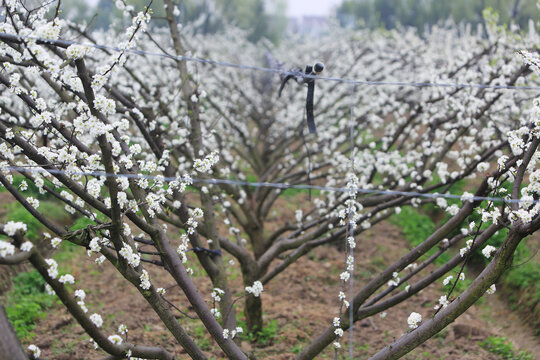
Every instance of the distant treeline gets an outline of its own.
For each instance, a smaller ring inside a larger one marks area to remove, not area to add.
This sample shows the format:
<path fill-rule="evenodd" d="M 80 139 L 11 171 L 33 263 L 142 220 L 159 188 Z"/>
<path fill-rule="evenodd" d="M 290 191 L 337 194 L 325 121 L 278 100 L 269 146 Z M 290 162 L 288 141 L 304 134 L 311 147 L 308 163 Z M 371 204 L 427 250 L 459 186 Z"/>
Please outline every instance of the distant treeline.
<path fill-rule="evenodd" d="M 210 34 L 220 32 L 227 24 L 232 24 L 248 32 L 248 39 L 255 42 L 263 38 L 276 42 L 280 39 L 286 29 L 286 4 L 284 0 L 274 0 L 270 1 L 260 0 L 183 0 L 177 2 L 178 13 L 177 18 L 180 24 L 196 24 L 195 30 L 200 33 Z M 92 6 L 90 2 L 83 0 L 63 0 L 62 4 L 64 9 L 63 16 L 79 23 L 83 21 L 90 22 L 90 29 L 105 29 L 112 25 L 131 20 L 122 18 L 122 13 L 115 5 L 115 1 L 107 0 L 99 0 L 96 6 Z M 156 9 L 152 13 L 154 26 L 166 26 L 162 6 L 155 6 L 163 3 L 163 0 L 154 0 L 152 8 Z M 127 0 L 125 4 L 133 6 L 135 11 L 140 11 L 149 4 L 150 0 Z"/>
<path fill-rule="evenodd" d="M 530 19 L 538 22 L 539 12 L 536 0 L 344 0 L 337 10 L 338 19 L 343 26 L 358 28 L 366 27 L 373 28 L 382 27 L 391 29 L 401 25 L 417 27 L 421 30 L 427 25 L 432 25 L 451 18 L 457 23 L 463 22 L 470 23 L 474 25 L 482 23 L 482 12 L 485 8 L 492 7 L 499 15 L 499 21 L 505 24 L 514 23 L 519 24 L 523 29 L 527 26 Z"/>
<path fill-rule="evenodd" d="M 344 0 L 336 9 L 337 18 L 342 26 L 356 28 L 383 28 L 390 29 L 400 26 L 413 26 L 422 31 L 426 25 L 432 25 L 451 19 L 458 23 L 465 22 L 474 25 L 482 23 L 482 11 L 491 6 L 499 15 L 499 22 L 507 24 L 515 22 L 525 29 L 531 19 L 536 23 L 540 13 L 537 6 L 537 0 Z M 254 42 L 264 38 L 276 43 L 285 35 L 287 25 L 285 0 L 183 0 L 176 3 L 179 10 L 177 18 L 180 24 L 192 24 L 191 29 L 198 33 L 210 34 L 222 31 L 224 27 L 231 24 L 245 30 L 249 39 Z M 111 0 L 99 0 L 96 6 L 85 0 L 63 0 L 63 16 L 79 23 L 84 21 L 89 22 L 89 30 L 104 29 L 116 24 L 125 27 L 130 19 L 122 17 L 122 13 Z M 153 26 L 166 26 L 162 6 L 152 6 L 157 9 L 153 14 Z M 126 4 L 134 6 L 134 11 L 140 11 L 148 4 L 150 0 L 127 0 Z M 164 0 L 154 0 L 154 5 L 163 1 Z"/>

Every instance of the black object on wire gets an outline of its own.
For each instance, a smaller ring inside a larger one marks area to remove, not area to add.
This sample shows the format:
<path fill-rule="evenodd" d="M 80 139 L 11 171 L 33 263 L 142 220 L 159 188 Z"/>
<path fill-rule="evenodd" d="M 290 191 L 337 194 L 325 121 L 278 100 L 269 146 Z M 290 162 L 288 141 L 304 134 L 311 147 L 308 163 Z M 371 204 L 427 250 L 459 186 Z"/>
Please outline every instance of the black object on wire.
<path fill-rule="evenodd" d="M 283 77 L 278 93 L 279 98 L 285 85 L 290 79 L 294 78 L 298 84 L 307 84 L 306 111 L 308 129 L 310 133 L 316 133 L 316 128 L 314 120 L 314 113 L 313 108 L 314 100 L 315 78 L 312 76 L 318 76 L 324 69 L 324 65 L 321 63 L 315 63 L 315 66 L 307 65 L 304 72 L 302 73 L 300 68 L 298 68 L 289 72 Z"/>
<path fill-rule="evenodd" d="M 311 186 L 311 153 L 308 145 L 306 141 L 303 127 L 300 131 L 301 137 L 305 148 L 307 153 L 308 167 L 307 172 L 306 170 L 307 178 L 307 183 L 309 187 L 310 185 Z M 311 201 L 311 197 L 312 191 L 311 187 L 310 186 L 309 190 L 308 197 L 308 201 Z M 303 120 L 305 117 L 306 112 L 304 110 L 304 113 Z"/>
<path fill-rule="evenodd" d="M 196 247 L 186 250 L 186 252 L 192 251 L 196 253 L 205 252 L 211 255 L 222 256 L 222 252 L 219 250 L 214 250 L 202 247 Z"/>

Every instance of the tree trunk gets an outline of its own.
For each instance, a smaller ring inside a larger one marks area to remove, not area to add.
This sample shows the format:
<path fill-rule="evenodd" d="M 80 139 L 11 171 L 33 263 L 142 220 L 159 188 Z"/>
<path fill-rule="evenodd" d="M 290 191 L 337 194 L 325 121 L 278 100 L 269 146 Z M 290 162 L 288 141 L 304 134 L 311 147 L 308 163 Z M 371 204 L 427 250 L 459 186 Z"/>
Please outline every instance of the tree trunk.
<path fill-rule="evenodd" d="M 222 313 L 223 324 L 223 328 L 230 329 L 235 329 L 237 325 L 236 318 L 236 314 L 232 297 L 232 294 L 228 286 L 227 278 L 223 279 L 223 276 L 220 275 L 218 279 L 214 282 L 214 286 L 219 287 L 226 292 L 222 295 L 222 299 L 219 304 L 221 315 Z M 221 265 L 220 270 L 225 274 L 225 269 Z"/>
<path fill-rule="evenodd" d="M 28 358 L 23 350 L 11 324 L 8 319 L 3 306 L 0 303 L 0 360 L 28 360 Z"/>
<path fill-rule="evenodd" d="M 245 312 L 246 320 L 248 331 L 256 336 L 258 332 L 262 330 L 263 326 L 262 311 L 262 302 L 260 297 L 256 297 L 250 294 L 246 297 L 245 304 Z"/>
<path fill-rule="evenodd" d="M 254 335 L 263 328 L 262 309 L 262 304 L 261 297 L 256 297 L 252 294 L 246 294 L 244 306 L 244 313 L 246 318 L 247 330 Z M 244 286 L 252 286 L 255 281 L 259 280 L 258 275 L 259 271 L 254 264 L 241 264 Z"/>

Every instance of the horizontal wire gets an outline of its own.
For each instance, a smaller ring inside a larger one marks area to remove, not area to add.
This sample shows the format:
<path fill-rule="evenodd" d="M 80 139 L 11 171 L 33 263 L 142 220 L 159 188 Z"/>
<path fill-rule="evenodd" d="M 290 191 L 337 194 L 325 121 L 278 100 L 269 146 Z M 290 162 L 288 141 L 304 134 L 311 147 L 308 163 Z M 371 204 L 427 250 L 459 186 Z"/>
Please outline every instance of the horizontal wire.
<path fill-rule="evenodd" d="M 535 204 L 540 203 L 540 200 L 534 200 L 508 199 L 496 197 L 473 196 L 467 197 L 462 199 L 463 195 L 432 193 L 425 193 L 409 191 L 387 190 L 383 190 L 360 188 L 349 188 L 298 184 L 298 185 L 283 183 L 261 182 L 253 182 L 234 180 L 210 178 L 209 179 L 189 177 L 189 181 L 193 183 L 217 184 L 237 185 L 253 187 L 261 187 L 283 189 L 316 190 L 334 192 L 347 192 L 354 191 L 366 194 L 393 195 L 398 195 L 410 197 L 437 198 L 457 199 L 463 201 L 487 201 L 509 203 L 520 203 Z M 164 177 L 159 175 L 133 174 L 117 174 L 102 172 L 88 172 L 70 171 L 30 167 L 12 166 L 0 166 L 0 171 L 12 171 L 42 173 L 61 174 L 75 176 L 85 176 L 123 178 L 153 180 L 167 182 L 180 181 L 189 182 L 183 177 Z"/>
<path fill-rule="evenodd" d="M 398 81 L 375 81 L 351 79 L 313 75 L 295 71 L 288 71 L 251 65 L 247 65 L 188 56 L 171 55 L 171 54 L 133 49 L 123 49 L 118 47 L 81 42 L 69 40 L 53 40 L 30 36 L 26 36 L 4 33 L 0 33 L 0 40 L 11 41 L 33 40 L 45 44 L 51 44 L 65 48 L 71 45 L 80 45 L 93 48 L 134 54 L 168 58 L 180 61 L 188 61 L 219 66 L 247 70 L 274 73 L 282 75 L 292 75 L 305 78 L 330 81 L 357 85 L 380 86 L 398 86 L 421 87 L 465 88 L 492 89 L 519 90 L 540 90 L 540 86 L 493 85 L 489 84 L 459 83 L 414 82 Z"/>

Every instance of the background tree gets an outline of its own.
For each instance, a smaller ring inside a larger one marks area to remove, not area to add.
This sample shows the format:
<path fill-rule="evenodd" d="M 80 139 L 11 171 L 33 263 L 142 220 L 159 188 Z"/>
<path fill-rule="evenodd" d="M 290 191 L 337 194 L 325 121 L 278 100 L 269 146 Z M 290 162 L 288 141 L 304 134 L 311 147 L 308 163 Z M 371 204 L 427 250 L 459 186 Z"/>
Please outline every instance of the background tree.
<path fill-rule="evenodd" d="M 371 28 L 382 26 L 388 29 L 394 28 L 399 25 L 417 27 L 421 32 L 426 25 L 433 25 L 451 19 L 456 23 L 468 23 L 476 26 L 482 23 L 482 11 L 486 8 L 492 8 L 500 15 L 499 24 L 508 24 L 512 23 L 519 24 L 524 30 L 531 20 L 536 22 L 539 15 L 535 0 L 458 0 L 454 1 L 434 0 L 421 1 L 409 0 L 390 1 L 386 0 L 345 0 L 337 9 L 337 15 L 342 25 L 359 27 L 366 26 Z"/>
<path fill-rule="evenodd" d="M 286 29 L 285 2 L 279 1 L 273 3 L 270 12 L 264 0 L 210 0 L 200 1 L 188 0 L 176 3 L 177 10 L 175 15 L 180 23 L 185 24 L 193 23 L 197 24 L 194 29 L 205 34 L 214 34 L 224 30 L 226 25 L 232 25 L 246 31 L 250 41 L 256 42 L 264 38 L 273 42 L 278 42 L 282 37 Z M 122 12 L 116 9 L 112 1 L 108 0 L 99 0 L 96 11 L 96 28 L 107 28 L 114 20 L 122 19 Z M 124 2 L 129 6 L 133 6 L 133 11 L 140 11 L 147 5 L 148 1 L 138 0 L 131 0 Z M 154 10 L 153 19 L 164 18 L 163 6 L 163 0 L 158 0 Z M 166 26 L 166 21 L 153 21 L 154 26 Z M 72 3 L 78 4 L 81 0 L 72 0 Z"/>

